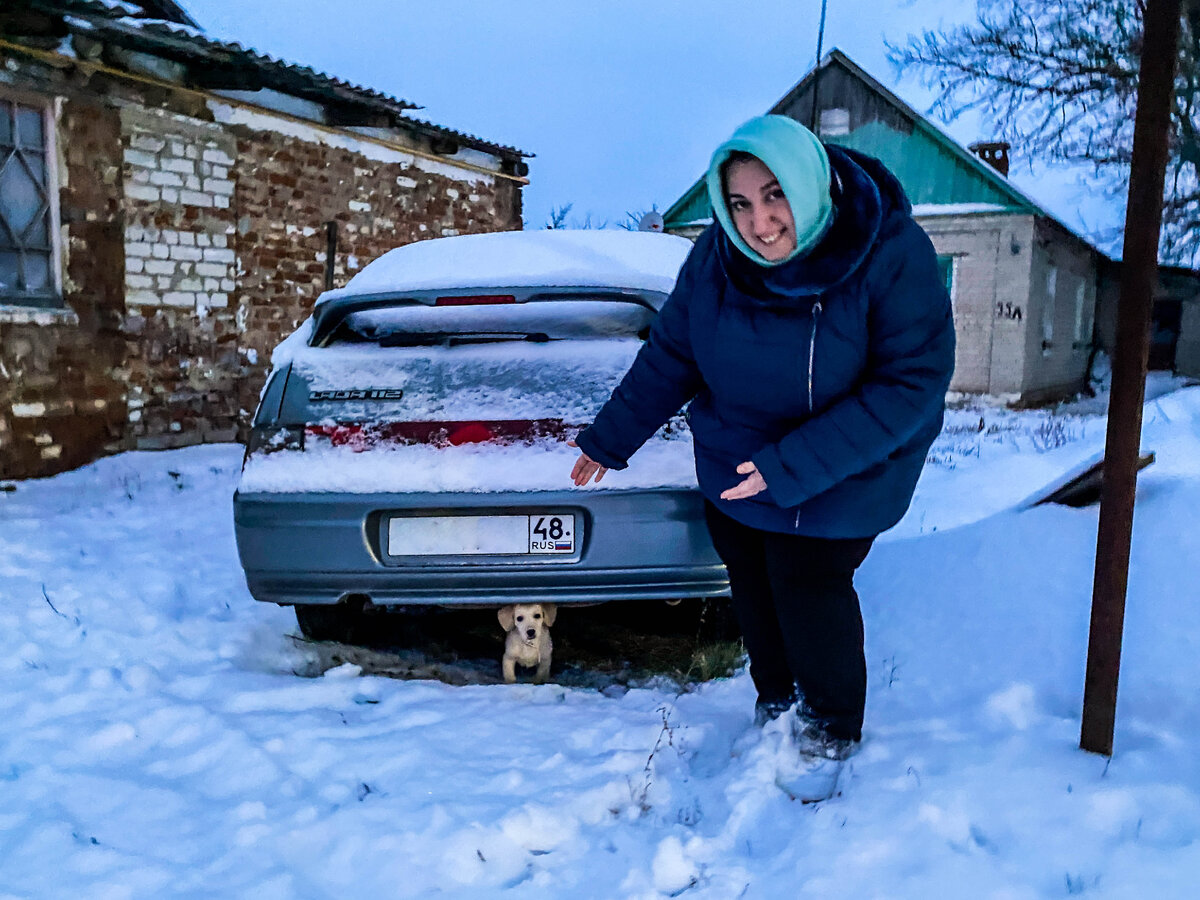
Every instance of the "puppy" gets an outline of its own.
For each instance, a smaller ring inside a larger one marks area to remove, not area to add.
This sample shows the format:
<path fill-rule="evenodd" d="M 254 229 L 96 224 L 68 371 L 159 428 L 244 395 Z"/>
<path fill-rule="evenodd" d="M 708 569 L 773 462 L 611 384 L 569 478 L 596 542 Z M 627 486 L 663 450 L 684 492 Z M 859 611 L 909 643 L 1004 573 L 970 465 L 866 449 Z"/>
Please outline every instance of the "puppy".
<path fill-rule="evenodd" d="M 535 683 L 541 684 L 547 680 L 550 670 L 552 643 L 549 629 L 556 619 L 556 606 L 552 603 L 511 604 L 499 609 L 497 615 L 501 626 L 507 633 L 502 665 L 505 682 L 511 684 L 516 682 L 515 666 L 519 665 L 529 668 L 536 667 Z"/>

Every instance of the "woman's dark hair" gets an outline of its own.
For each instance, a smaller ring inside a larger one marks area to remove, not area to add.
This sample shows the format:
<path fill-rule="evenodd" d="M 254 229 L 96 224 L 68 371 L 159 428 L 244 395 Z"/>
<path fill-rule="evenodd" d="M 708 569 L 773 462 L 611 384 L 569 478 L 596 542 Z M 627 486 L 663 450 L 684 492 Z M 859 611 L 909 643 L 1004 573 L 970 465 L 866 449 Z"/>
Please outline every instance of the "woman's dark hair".
<path fill-rule="evenodd" d="M 722 161 L 719 168 L 719 172 L 723 195 L 728 196 L 728 181 L 727 183 L 728 172 L 732 165 L 744 163 L 752 161 L 759 161 L 759 158 L 748 152 L 740 150 L 734 150 Z"/>

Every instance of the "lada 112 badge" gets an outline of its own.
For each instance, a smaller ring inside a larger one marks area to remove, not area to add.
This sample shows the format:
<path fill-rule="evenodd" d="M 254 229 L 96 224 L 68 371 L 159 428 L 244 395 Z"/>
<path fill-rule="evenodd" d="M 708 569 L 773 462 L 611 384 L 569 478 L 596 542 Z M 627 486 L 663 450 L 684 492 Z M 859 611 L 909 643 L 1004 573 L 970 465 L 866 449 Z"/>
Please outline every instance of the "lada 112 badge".
<path fill-rule="evenodd" d="M 403 395 L 403 389 L 380 389 L 373 388 L 367 389 L 330 390 L 310 391 L 309 402 L 330 401 L 392 400 L 400 400 Z"/>

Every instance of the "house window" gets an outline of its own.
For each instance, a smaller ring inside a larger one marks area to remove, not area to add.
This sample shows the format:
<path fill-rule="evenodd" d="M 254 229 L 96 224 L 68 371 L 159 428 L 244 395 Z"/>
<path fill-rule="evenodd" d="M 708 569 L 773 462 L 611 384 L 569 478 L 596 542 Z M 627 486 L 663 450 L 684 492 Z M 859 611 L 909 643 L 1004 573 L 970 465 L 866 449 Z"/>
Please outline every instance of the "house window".
<path fill-rule="evenodd" d="M 1041 323 L 1042 327 L 1042 347 L 1044 355 L 1049 355 L 1053 346 L 1054 326 L 1056 311 L 1057 275 L 1057 267 L 1052 264 L 1047 266 L 1045 273 L 1045 293 L 1043 304 Z"/>
<path fill-rule="evenodd" d="M 0 96 L 0 304 L 47 307 L 62 306 L 56 273 L 54 187 L 49 120 L 46 108 Z"/>
<path fill-rule="evenodd" d="M 1076 285 L 1074 301 L 1074 326 L 1073 347 L 1077 349 L 1090 346 L 1092 337 L 1092 326 L 1091 305 L 1088 301 L 1090 293 L 1087 282 L 1081 278 Z"/>
<path fill-rule="evenodd" d="M 937 262 L 939 274 L 948 294 L 951 297 L 952 305 L 955 298 L 954 292 L 955 258 L 950 255 L 938 255 Z"/>

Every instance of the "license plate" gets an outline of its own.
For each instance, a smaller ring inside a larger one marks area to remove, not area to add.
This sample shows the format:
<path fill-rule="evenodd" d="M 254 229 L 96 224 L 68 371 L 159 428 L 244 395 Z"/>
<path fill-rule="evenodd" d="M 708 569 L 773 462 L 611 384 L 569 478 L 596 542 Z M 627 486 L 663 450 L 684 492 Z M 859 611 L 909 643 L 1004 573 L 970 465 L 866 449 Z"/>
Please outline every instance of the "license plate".
<path fill-rule="evenodd" d="M 391 519 L 388 526 L 388 552 L 389 556 L 462 555 L 569 555 L 575 552 L 575 518 L 572 514 L 536 513 L 527 515 L 396 517 Z"/>

